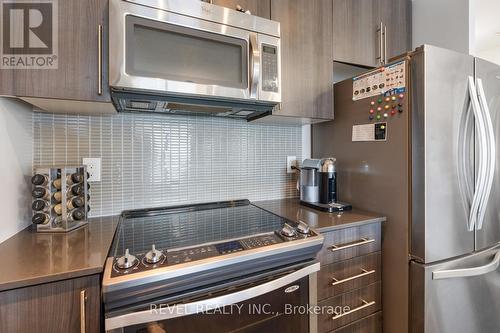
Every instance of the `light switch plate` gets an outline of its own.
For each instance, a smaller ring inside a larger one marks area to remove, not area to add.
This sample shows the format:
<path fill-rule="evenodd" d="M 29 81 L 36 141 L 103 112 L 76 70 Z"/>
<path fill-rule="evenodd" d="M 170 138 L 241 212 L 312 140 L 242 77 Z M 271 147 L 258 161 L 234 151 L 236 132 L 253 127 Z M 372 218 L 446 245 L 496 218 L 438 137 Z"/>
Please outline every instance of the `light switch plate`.
<path fill-rule="evenodd" d="M 101 158 L 83 158 L 83 164 L 87 166 L 87 171 L 89 174 L 88 182 L 100 182 L 101 180 Z"/>

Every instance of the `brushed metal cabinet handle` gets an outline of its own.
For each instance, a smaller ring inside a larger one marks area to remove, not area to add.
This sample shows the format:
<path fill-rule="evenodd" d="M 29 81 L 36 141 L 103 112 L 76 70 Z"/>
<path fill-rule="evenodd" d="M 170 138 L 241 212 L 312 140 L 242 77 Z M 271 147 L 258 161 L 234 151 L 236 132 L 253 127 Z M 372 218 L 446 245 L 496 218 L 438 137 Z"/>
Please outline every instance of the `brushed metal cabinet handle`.
<path fill-rule="evenodd" d="M 361 299 L 362 303 L 362 305 L 353 309 L 340 314 L 336 315 L 332 317 L 332 320 L 336 320 L 348 315 L 366 308 L 371 306 L 375 304 L 376 303 L 375 301 L 371 301 L 369 302 L 363 299 Z"/>
<path fill-rule="evenodd" d="M 383 37 L 384 43 L 384 64 L 387 64 L 388 60 L 387 62 L 387 27 L 388 26 L 384 25 Z"/>
<path fill-rule="evenodd" d="M 379 63 L 382 64 L 384 63 L 383 52 L 383 23 L 381 22 L 380 21 L 378 29 L 376 31 L 378 32 L 379 42 L 379 56 L 375 59 L 379 60 Z"/>
<path fill-rule="evenodd" d="M 361 238 L 361 239 L 351 244 L 343 245 L 332 245 L 331 247 L 331 251 L 334 252 L 342 250 L 349 248 L 360 246 L 374 242 L 375 242 L 375 239 L 363 238 Z"/>
<path fill-rule="evenodd" d="M 103 31 L 103 27 L 102 25 L 98 25 L 98 95 L 102 95 L 103 90 L 102 77 L 102 72 L 103 72 L 102 68 L 103 62 L 102 55 Z"/>
<path fill-rule="evenodd" d="M 86 302 L 87 298 L 86 294 L 86 290 L 81 290 L 80 293 L 80 333 L 85 333 L 86 331 Z"/>
<path fill-rule="evenodd" d="M 330 285 L 334 286 L 337 285 L 353 280 L 369 275 L 373 274 L 377 271 L 375 270 L 371 270 L 369 271 L 365 269 L 361 269 L 362 273 L 356 275 L 340 280 L 339 280 L 334 277 L 331 278 L 335 281 Z"/>

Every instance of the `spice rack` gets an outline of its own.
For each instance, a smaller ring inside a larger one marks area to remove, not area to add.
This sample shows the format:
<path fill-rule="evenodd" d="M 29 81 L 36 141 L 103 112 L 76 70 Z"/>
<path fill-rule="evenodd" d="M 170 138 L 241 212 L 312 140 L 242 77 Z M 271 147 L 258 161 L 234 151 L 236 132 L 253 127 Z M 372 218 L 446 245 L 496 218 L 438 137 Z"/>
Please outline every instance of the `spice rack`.
<path fill-rule="evenodd" d="M 32 222 L 37 232 L 67 232 L 86 225 L 90 208 L 89 203 L 90 198 L 87 172 L 85 166 L 66 166 L 62 167 L 35 168 L 35 173 L 31 180 L 32 184 Z"/>

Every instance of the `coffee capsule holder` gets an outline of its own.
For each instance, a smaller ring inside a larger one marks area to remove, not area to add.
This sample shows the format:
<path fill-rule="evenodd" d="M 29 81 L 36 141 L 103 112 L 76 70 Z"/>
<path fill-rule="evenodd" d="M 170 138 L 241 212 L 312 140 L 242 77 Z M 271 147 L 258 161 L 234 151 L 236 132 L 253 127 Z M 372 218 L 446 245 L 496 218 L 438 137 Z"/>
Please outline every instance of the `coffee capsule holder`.
<path fill-rule="evenodd" d="M 68 232 L 84 226 L 88 224 L 89 200 L 89 188 L 87 176 L 86 166 L 45 167 L 35 168 L 34 173 L 44 175 L 48 180 L 45 185 L 32 185 L 32 191 L 36 187 L 43 187 L 49 192 L 50 196 L 48 199 L 42 199 L 32 198 L 33 201 L 38 200 L 45 200 L 48 204 L 48 209 L 42 212 L 47 214 L 49 218 L 47 223 L 43 224 L 37 224 L 33 223 L 34 229 L 38 232 Z M 83 184 L 84 193 L 79 196 L 83 196 L 84 204 L 81 208 L 85 210 L 85 217 L 80 220 L 75 220 L 71 218 L 73 210 L 67 205 L 69 199 L 74 196 L 71 192 L 71 188 L 79 184 Z M 75 184 L 68 184 L 68 177 L 75 173 L 81 174 L 83 180 L 79 183 Z M 55 212 L 54 207 L 61 203 L 62 210 L 60 215 Z M 61 191 L 61 202 L 57 201 L 54 197 L 54 193 Z M 61 178 L 61 188 L 57 189 L 54 185 L 54 181 Z M 40 212 L 32 209 L 32 216 Z"/>

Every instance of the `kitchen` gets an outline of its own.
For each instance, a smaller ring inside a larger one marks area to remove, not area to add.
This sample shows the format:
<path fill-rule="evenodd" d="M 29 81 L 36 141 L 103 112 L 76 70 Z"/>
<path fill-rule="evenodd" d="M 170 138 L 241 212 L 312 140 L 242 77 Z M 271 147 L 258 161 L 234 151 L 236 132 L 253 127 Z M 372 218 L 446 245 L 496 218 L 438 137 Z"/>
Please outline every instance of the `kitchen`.
<path fill-rule="evenodd" d="M 499 332 L 500 230 L 496 205 L 500 186 L 495 158 L 500 65 L 493 1 L 455 3 L 448 0 L 211 0 L 129 0 L 1 1 L 2 59 L 0 72 L 1 182 L 6 189 L 1 196 L 0 252 L 4 259 L 0 274 L 0 332 Z"/>

